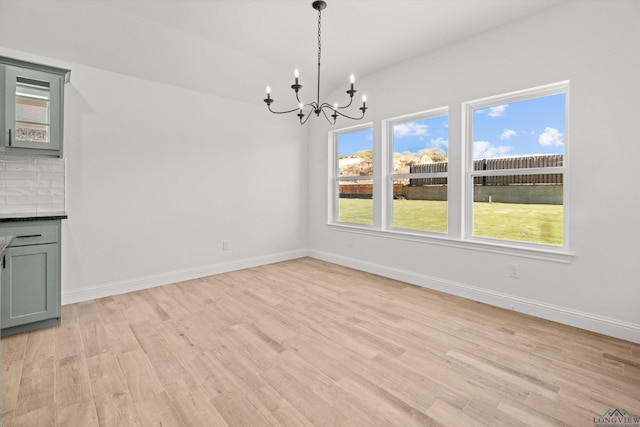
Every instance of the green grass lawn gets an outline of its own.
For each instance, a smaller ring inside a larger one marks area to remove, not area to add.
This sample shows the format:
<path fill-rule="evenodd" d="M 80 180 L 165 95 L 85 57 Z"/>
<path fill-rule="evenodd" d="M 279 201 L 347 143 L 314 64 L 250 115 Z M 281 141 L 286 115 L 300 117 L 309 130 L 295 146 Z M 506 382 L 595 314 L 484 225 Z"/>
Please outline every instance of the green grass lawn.
<path fill-rule="evenodd" d="M 483 203 L 474 203 L 474 236 L 508 240 L 556 245 L 562 245 L 563 229 L 563 205 L 529 204 Z M 393 227 L 412 230 L 438 232 L 447 232 L 447 202 L 422 200 L 393 200 Z M 371 199 L 340 199 L 339 214 L 340 221 L 361 224 L 373 224 L 373 203 Z"/>

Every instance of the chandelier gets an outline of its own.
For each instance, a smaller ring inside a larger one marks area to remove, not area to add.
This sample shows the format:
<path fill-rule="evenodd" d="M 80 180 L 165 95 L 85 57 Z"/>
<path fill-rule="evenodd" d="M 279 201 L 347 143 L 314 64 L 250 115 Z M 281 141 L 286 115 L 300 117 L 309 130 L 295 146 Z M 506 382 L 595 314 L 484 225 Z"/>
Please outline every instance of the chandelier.
<path fill-rule="evenodd" d="M 354 96 L 357 91 L 354 87 L 354 75 L 350 75 L 350 89 L 345 92 L 349 95 L 349 102 L 345 105 L 339 107 L 337 103 L 332 105 L 325 102 L 320 104 L 321 47 L 321 11 L 327 7 L 326 1 L 313 1 L 312 8 L 318 11 L 318 50 L 317 93 L 316 100 L 306 104 L 301 101 L 299 96 L 299 92 L 302 87 L 299 83 L 299 73 L 297 69 L 294 72 L 295 83 L 290 87 L 294 90 L 296 99 L 298 103 L 298 107 L 287 111 L 275 111 L 270 107 L 274 100 L 271 96 L 271 90 L 269 86 L 266 87 L 267 97 L 263 100 L 267 105 L 269 111 L 276 114 L 283 114 L 297 112 L 301 124 L 305 124 L 313 112 L 319 117 L 322 113 L 329 123 L 335 124 L 338 116 L 344 117 L 354 120 L 359 120 L 363 118 L 368 107 L 366 107 L 366 96 L 362 96 L 362 105 L 359 109 L 362 113 L 360 117 L 354 117 L 341 112 L 351 106 Z"/>

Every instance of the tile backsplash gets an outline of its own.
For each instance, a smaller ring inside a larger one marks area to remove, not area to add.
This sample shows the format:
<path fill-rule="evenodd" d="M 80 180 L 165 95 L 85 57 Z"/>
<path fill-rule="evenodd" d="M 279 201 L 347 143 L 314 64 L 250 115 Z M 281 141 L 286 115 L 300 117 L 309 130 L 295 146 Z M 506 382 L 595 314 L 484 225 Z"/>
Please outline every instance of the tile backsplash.
<path fill-rule="evenodd" d="M 0 155 L 0 214 L 9 213 L 34 213 L 57 212 L 65 210 L 65 159 L 53 157 Z"/>

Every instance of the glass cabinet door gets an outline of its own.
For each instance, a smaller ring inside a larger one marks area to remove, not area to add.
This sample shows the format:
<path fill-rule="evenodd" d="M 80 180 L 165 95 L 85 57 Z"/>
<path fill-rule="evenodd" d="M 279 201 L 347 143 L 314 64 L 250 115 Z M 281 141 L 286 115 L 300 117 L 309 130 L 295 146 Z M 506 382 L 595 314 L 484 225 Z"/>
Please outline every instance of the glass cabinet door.
<path fill-rule="evenodd" d="M 60 146 L 61 136 L 60 116 L 61 112 L 60 98 L 61 78 L 58 76 L 38 71 L 7 66 L 5 76 L 5 96 L 6 120 L 7 146 L 23 148 L 33 148 L 49 150 L 58 150 Z"/>

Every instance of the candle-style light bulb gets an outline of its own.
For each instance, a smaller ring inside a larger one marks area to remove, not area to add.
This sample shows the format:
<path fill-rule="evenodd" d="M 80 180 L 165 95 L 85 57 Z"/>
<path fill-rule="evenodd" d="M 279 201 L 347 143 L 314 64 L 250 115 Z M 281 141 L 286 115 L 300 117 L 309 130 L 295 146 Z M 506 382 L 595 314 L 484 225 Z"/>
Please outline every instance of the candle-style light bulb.
<path fill-rule="evenodd" d="M 294 83 L 291 87 L 297 94 L 300 88 L 301 89 L 302 86 L 299 83 L 299 70 L 296 68 L 294 71 L 294 75 L 295 79 Z"/>
<path fill-rule="evenodd" d="M 302 110 L 304 106 L 301 102 L 299 105 L 300 112 L 302 112 Z"/>
<path fill-rule="evenodd" d="M 269 86 L 266 87 L 266 92 L 267 96 L 266 97 L 263 101 L 267 104 L 268 107 L 270 107 L 270 105 L 273 101 L 270 95 L 271 93 L 271 87 Z"/>
<path fill-rule="evenodd" d="M 362 107 L 360 107 L 361 112 L 362 110 L 363 115 L 363 117 L 367 109 L 366 104 L 366 95 L 363 95 L 362 98 Z"/>
<path fill-rule="evenodd" d="M 356 90 L 354 88 L 355 77 L 352 73 L 350 76 L 350 90 L 346 92 L 350 95 L 351 98 L 356 92 Z"/>
<path fill-rule="evenodd" d="M 338 108 L 338 104 L 336 103 L 335 102 L 333 106 L 334 110 L 337 110 Z"/>

